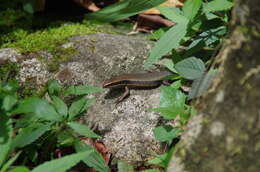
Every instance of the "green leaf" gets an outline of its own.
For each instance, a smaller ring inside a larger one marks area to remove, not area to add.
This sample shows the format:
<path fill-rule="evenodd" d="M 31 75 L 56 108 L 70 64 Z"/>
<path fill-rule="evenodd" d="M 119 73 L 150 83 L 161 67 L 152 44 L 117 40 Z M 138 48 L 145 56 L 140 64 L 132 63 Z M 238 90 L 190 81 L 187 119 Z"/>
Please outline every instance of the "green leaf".
<path fill-rule="evenodd" d="M 150 109 L 152 111 L 161 113 L 161 115 L 164 119 L 168 120 L 172 120 L 173 119 L 181 113 L 183 112 L 183 108 L 174 106 L 171 106 L 167 107 L 162 107 Z"/>
<path fill-rule="evenodd" d="M 85 152 L 76 153 L 62 157 L 62 158 L 57 159 L 46 162 L 45 162 L 42 164 L 33 169 L 32 172 L 64 172 L 68 170 L 72 167 L 78 163 L 82 160 L 88 157 L 89 156 L 91 156 L 92 151 L 83 151 Z"/>
<path fill-rule="evenodd" d="M 62 90 L 61 86 L 57 80 L 52 80 L 48 82 L 48 91 L 50 95 L 56 95 L 61 92 L 61 88 Z"/>
<path fill-rule="evenodd" d="M 148 161 L 147 163 L 149 164 L 158 165 L 165 168 L 167 167 L 167 163 L 169 162 L 165 162 L 167 158 L 168 154 L 168 152 L 161 155 L 157 155 L 154 159 Z"/>
<path fill-rule="evenodd" d="M 192 83 L 192 87 L 190 93 L 189 91 L 188 99 L 190 99 L 201 96 L 203 93 L 207 91 L 214 77 L 216 76 L 217 70 L 210 70 L 209 72 L 203 75 L 199 78 L 193 81 L 195 82 Z"/>
<path fill-rule="evenodd" d="M 183 11 L 185 16 L 191 21 L 194 19 L 198 12 L 202 4 L 202 0 L 186 0 L 182 9 Z"/>
<path fill-rule="evenodd" d="M 16 167 L 8 171 L 9 172 L 30 172 L 30 170 L 26 167 L 21 166 L 19 167 L 20 166 Z"/>
<path fill-rule="evenodd" d="M 60 132 L 58 136 L 57 137 L 57 141 L 59 146 L 71 146 L 74 142 L 75 140 L 73 136 L 71 131 L 70 130 L 67 130 Z"/>
<path fill-rule="evenodd" d="M 175 128 L 169 125 L 164 125 L 166 126 L 160 126 L 155 128 L 153 131 L 155 137 L 158 141 L 163 142 L 167 141 L 170 145 L 171 144 L 173 139 L 177 137 L 180 132 L 181 132 L 183 131 L 179 128 Z"/>
<path fill-rule="evenodd" d="M 102 91 L 103 89 L 87 85 L 81 85 L 79 86 L 72 86 L 70 87 L 64 92 L 65 96 L 70 95 L 83 95 L 90 94 Z"/>
<path fill-rule="evenodd" d="M 4 172 L 14 163 L 21 153 L 21 151 L 19 151 L 19 152 L 14 155 L 16 156 L 14 156 L 6 162 L 3 166 L 1 170 L 1 172 L 3 171 Z"/>
<path fill-rule="evenodd" d="M 83 97 L 83 98 L 80 99 L 72 103 L 69 109 L 69 120 L 73 120 L 74 118 L 82 113 L 90 107 L 91 103 L 95 100 L 94 98 L 90 99 L 87 99 Z"/>
<path fill-rule="evenodd" d="M 188 22 L 185 18 L 183 21 L 174 26 L 170 29 L 162 36 L 160 40 L 156 42 L 156 44 L 152 49 L 150 54 L 145 64 L 144 63 L 144 68 L 147 69 L 154 63 L 158 60 L 164 55 L 169 52 L 173 49 L 178 47 L 180 42 L 183 38 L 185 36 Z"/>
<path fill-rule="evenodd" d="M 163 117 L 168 120 L 173 119 L 178 115 L 179 115 L 184 112 L 185 108 L 185 101 L 186 97 L 180 90 L 176 89 L 173 87 L 165 86 L 161 86 L 161 94 L 160 103 L 160 107 L 158 108 L 151 109 L 151 110 L 156 112 L 160 112 Z"/>
<path fill-rule="evenodd" d="M 232 9 L 233 3 L 227 0 L 214 0 L 212 1 L 207 3 L 203 3 L 203 11 L 205 12 L 209 12 L 222 11 L 229 10 L 231 7 Z"/>
<path fill-rule="evenodd" d="M 182 80 L 178 80 L 174 82 L 170 85 L 170 86 L 175 89 L 178 89 L 182 86 L 181 81 Z"/>
<path fill-rule="evenodd" d="M 137 0 L 125 0 L 120 2 L 107 6 L 109 7 L 104 8 L 101 10 L 97 12 L 86 15 L 87 18 L 93 20 L 97 20 L 105 22 L 109 22 L 118 20 L 126 18 L 141 12 L 159 5 L 167 0 L 141 0 L 143 1 Z"/>
<path fill-rule="evenodd" d="M 1 112 L 0 115 L 1 120 L 0 121 L 0 166 L 1 168 L 8 156 L 9 151 L 11 146 L 11 140 L 13 132 L 12 124 L 12 120 L 7 116 L 7 114 Z"/>
<path fill-rule="evenodd" d="M 54 96 L 52 96 L 52 98 L 53 102 L 52 102 L 56 110 L 61 116 L 66 117 L 68 112 L 68 108 L 66 104 L 58 97 Z"/>
<path fill-rule="evenodd" d="M 164 16 L 174 22 L 179 23 L 184 21 L 182 20 L 187 20 L 187 18 L 185 18 L 179 9 L 174 7 L 164 6 L 161 6 L 157 7 L 157 8 L 163 16 Z"/>
<path fill-rule="evenodd" d="M 12 110 L 10 109 L 15 105 L 17 101 L 17 97 L 15 93 L 14 95 L 6 95 L 3 100 L 3 103 L 2 108 L 6 111 Z"/>
<path fill-rule="evenodd" d="M 94 138 L 102 138 L 96 134 L 89 128 L 85 125 L 75 122 L 69 122 L 67 123 L 69 127 L 70 127 L 76 132 L 83 136 Z"/>
<path fill-rule="evenodd" d="M 187 79 L 193 80 L 198 78 L 202 76 L 204 73 L 206 69 L 204 64 L 202 60 L 199 59 L 194 57 L 190 57 L 190 58 L 185 59 L 179 62 L 175 65 L 175 69 L 177 70 L 178 74 Z"/>
<path fill-rule="evenodd" d="M 35 141 L 46 132 L 49 130 L 50 130 L 50 126 L 48 124 L 34 123 L 29 126 L 20 130 L 17 136 L 13 139 L 12 144 L 12 149 L 16 148 L 20 148 L 30 144 Z"/>
<path fill-rule="evenodd" d="M 165 28 L 161 28 L 153 32 L 149 35 L 148 36 L 147 35 L 148 39 L 155 40 L 159 39 L 167 30 Z"/>
<path fill-rule="evenodd" d="M 23 100 L 13 112 L 14 113 L 18 114 L 19 113 L 32 113 L 36 115 L 38 117 L 45 120 L 54 121 L 62 121 L 61 115 L 60 115 L 55 111 L 54 107 L 50 105 L 47 101 L 39 98 L 33 97 L 31 98 L 27 98 Z"/>
<path fill-rule="evenodd" d="M 173 60 L 168 59 L 164 59 L 162 63 L 164 66 L 165 66 L 171 71 L 175 73 L 177 73 L 176 69 L 175 71 Z"/>
<path fill-rule="evenodd" d="M 83 143 L 79 140 L 76 142 L 75 143 L 74 147 L 78 153 L 80 151 L 85 151 L 90 150 L 92 151 L 91 156 L 89 156 L 82 160 L 88 165 L 88 166 L 93 168 L 97 171 L 102 172 L 110 172 L 110 170 L 108 166 L 106 164 L 102 156 L 92 147 L 84 143 Z"/>
<path fill-rule="evenodd" d="M 154 159 L 150 160 L 147 162 L 148 164 L 157 165 L 164 167 L 166 169 L 168 166 L 169 162 L 171 159 L 172 154 L 175 150 L 173 146 L 170 150 L 165 153 L 161 155 L 157 155 Z"/>
<path fill-rule="evenodd" d="M 183 93 L 179 90 L 172 87 L 166 86 L 161 86 L 160 88 L 161 92 L 160 103 L 160 107 L 169 107 L 173 106 L 177 107 L 184 108 L 185 102 L 186 97 L 184 93 Z"/>
<path fill-rule="evenodd" d="M 121 160 L 117 162 L 119 163 L 117 164 L 118 168 L 118 172 L 134 172 L 134 167 L 126 162 Z"/>

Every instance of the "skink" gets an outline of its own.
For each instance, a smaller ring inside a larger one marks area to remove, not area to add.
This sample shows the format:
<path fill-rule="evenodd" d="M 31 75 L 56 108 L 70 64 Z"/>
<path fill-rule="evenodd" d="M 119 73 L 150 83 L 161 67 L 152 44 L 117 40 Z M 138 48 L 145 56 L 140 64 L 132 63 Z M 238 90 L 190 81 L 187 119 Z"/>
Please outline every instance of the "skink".
<path fill-rule="evenodd" d="M 125 91 L 123 95 L 116 100 L 116 104 L 120 103 L 124 98 L 130 94 L 129 88 L 151 88 L 156 87 L 162 84 L 163 79 L 173 74 L 172 73 L 167 71 L 166 71 L 162 72 L 144 73 L 129 74 L 125 74 L 113 77 L 110 79 L 104 81 L 102 85 L 103 88 L 125 88 Z"/>

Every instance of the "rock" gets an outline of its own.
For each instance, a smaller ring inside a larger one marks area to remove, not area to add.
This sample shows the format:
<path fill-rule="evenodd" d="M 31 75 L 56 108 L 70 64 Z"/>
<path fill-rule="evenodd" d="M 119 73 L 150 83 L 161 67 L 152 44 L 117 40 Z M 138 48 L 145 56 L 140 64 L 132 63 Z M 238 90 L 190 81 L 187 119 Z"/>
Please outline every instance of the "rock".
<path fill-rule="evenodd" d="M 18 53 L 15 49 L 11 48 L 2 48 L 4 49 L 0 49 L 0 64 L 3 64 L 7 62 L 8 61 L 12 62 L 16 62 L 20 59 L 22 55 Z"/>
<path fill-rule="evenodd" d="M 46 64 L 40 62 L 37 57 L 37 53 L 29 58 L 25 58 L 21 63 L 22 66 L 19 77 L 20 81 L 24 82 L 27 78 L 34 77 L 36 80 L 35 84 L 43 85 L 49 79 L 57 79 L 63 84 L 68 85 L 89 84 L 97 87 L 101 87 L 102 82 L 112 76 L 125 73 L 138 73 L 143 72 L 143 64 L 153 44 L 144 38 L 102 33 L 98 33 L 90 35 L 73 37 L 69 39 L 67 43 L 61 46 L 61 48 L 71 47 L 75 48 L 77 53 L 68 61 L 61 63 L 58 72 L 54 73 L 48 72 Z M 95 126 L 96 131 L 102 136 L 102 140 L 106 146 L 114 156 L 115 159 L 125 160 L 133 164 L 140 163 L 148 159 L 161 152 L 161 144 L 154 139 L 152 130 L 157 126 L 161 119 L 158 113 L 147 111 L 147 109 L 152 108 L 159 107 L 159 88 L 148 90 L 131 90 L 131 96 L 116 106 L 114 102 L 122 92 L 114 91 L 106 89 L 101 93 L 96 94 L 96 100 L 81 121 L 90 126 Z M 47 55 L 46 59 L 53 58 L 48 53 L 40 52 L 41 57 Z"/>

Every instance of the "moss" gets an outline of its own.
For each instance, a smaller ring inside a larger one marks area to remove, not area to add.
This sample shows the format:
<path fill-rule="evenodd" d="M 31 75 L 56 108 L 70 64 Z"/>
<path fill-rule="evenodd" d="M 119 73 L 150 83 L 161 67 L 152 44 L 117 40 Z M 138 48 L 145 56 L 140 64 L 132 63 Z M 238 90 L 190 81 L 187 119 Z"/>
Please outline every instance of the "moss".
<path fill-rule="evenodd" d="M 17 38 L 15 42 L 8 42 L 2 45 L 2 47 L 12 47 L 17 48 L 19 49 L 21 53 L 37 51 L 42 50 L 47 50 L 51 52 L 55 51 L 57 46 L 65 42 L 65 38 L 67 38 L 76 35 L 82 35 L 87 34 L 94 33 L 98 31 L 94 26 L 88 26 L 78 23 L 74 23 L 76 24 L 64 24 L 58 27 L 51 27 L 43 30 L 39 30 L 35 32 L 31 33 L 27 30 L 19 29 L 15 30 L 12 34 L 12 35 Z"/>

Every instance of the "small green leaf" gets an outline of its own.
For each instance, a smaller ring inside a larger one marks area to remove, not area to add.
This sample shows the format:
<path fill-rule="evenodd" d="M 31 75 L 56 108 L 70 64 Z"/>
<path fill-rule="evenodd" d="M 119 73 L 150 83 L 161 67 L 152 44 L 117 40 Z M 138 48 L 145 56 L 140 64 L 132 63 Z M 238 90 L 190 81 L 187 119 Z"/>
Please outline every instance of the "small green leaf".
<path fill-rule="evenodd" d="M 70 130 L 67 131 L 66 129 L 65 131 L 63 131 L 60 133 L 59 134 L 57 137 L 58 137 L 57 140 L 59 146 L 71 146 L 74 142 L 75 140 Z"/>
<path fill-rule="evenodd" d="M 170 85 L 170 86 L 175 89 L 178 89 L 182 86 L 181 81 L 182 80 L 178 80 L 174 82 Z"/>
<path fill-rule="evenodd" d="M 20 148 L 30 144 L 35 141 L 46 132 L 50 129 L 50 126 L 48 124 L 34 123 L 29 126 L 20 130 L 17 136 L 13 139 L 12 144 L 12 149 L 16 148 Z"/>
<path fill-rule="evenodd" d="M 57 80 L 52 80 L 48 82 L 48 91 L 50 95 L 57 95 L 59 92 L 60 94 L 61 88 L 62 90 L 61 86 Z"/>
<path fill-rule="evenodd" d="M 121 160 L 117 162 L 119 163 L 117 164 L 118 168 L 118 172 L 134 172 L 134 167 L 126 162 Z"/>
<path fill-rule="evenodd" d="M 205 12 L 209 12 L 222 11 L 229 10 L 231 7 L 232 9 L 233 3 L 227 0 L 214 0 L 212 1 L 207 3 L 203 3 L 203 11 Z"/>
<path fill-rule="evenodd" d="M 194 19 L 198 12 L 202 4 L 202 0 L 186 0 L 182 9 L 183 11 L 185 16 L 191 21 Z"/>
<path fill-rule="evenodd" d="M 77 143 L 76 141 L 74 147 L 75 148 L 77 152 L 86 151 L 92 150 L 91 156 L 89 156 L 82 160 L 88 165 L 88 166 L 93 168 L 97 171 L 102 172 L 110 172 L 110 170 L 108 166 L 106 164 L 102 156 L 92 147 L 84 143 L 83 143 L 78 139 Z"/>
<path fill-rule="evenodd" d="M 23 7 L 24 11 L 29 12 L 27 13 L 33 14 L 35 11 L 35 0 L 26 0 L 28 1 L 23 3 Z"/>
<path fill-rule="evenodd" d="M 83 136 L 94 138 L 102 138 L 96 134 L 89 128 L 85 125 L 75 122 L 69 122 L 67 123 L 69 127 L 73 129 L 76 133 L 78 133 Z"/>
<path fill-rule="evenodd" d="M 86 151 L 84 152 L 76 153 L 62 157 L 62 158 L 57 159 L 45 162 L 42 164 L 33 169 L 32 172 L 63 172 L 68 170 L 82 160 L 88 157 L 89 156 L 91 156 L 92 151 Z"/>
<path fill-rule="evenodd" d="M 190 93 L 189 91 L 188 99 L 190 99 L 201 96 L 203 93 L 207 91 L 214 77 L 216 76 L 217 70 L 210 70 L 209 72 L 203 75 L 199 78 L 193 81 L 195 82 L 192 83 L 192 87 Z"/>
<path fill-rule="evenodd" d="M 172 141 L 172 140 L 177 137 L 180 132 L 182 132 L 182 130 L 178 128 L 175 128 L 169 125 L 165 125 L 165 126 L 156 127 L 153 131 L 155 137 L 158 141 L 163 142 L 167 141 L 170 145 Z"/>
<path fill-rule="evenodd" d="M 70 95 L 83 95 L 90 94 L 102 91 L 103 89 L 91 86 L 85 85 L 82 85 L 78 86 L 72 86 L 70 87 L 64 92 L 65 96 Z"/>
<path fill-rule="evenodd" d="M 1 117 L 0 122 L 0 169 L 6 160 L 8 156 L 9 151 L 11 146 L 12 135 L 13 133 L 12 122 L 11 118 L 8 117 L 7 114 L 3 113 L 1 113 L 0 116 Z"/>
<path fill-rule="evenodd" d="M 2 108 L 6 111 L 12 110 L 10 109 L 15 105 L 17 101 L 17 97 L 15 93 L 14 95 L 6 95 L 3 100 L 3 103 Z"/>
<path fill-rule="evenodd" d="M 9 172 L 30 172 L 30 170 L 26 167 L 22 166 L 18 167 L 20 166 L 16 167 L 8 171 Z"/>
<path fill-rule="evenodd" d="M 155 40 L 159 39 L 167 30 L 165 28 L 161 28 L 153 32 L 149 35 L 148 36 L 147 35 L 148 39 Z"/>
<path fill-rule="evenodd" d="M 193 80 L 198 78 L 202 76 L 204 73 L 206 69 L 204 64 L 202 60 L 199 59 L 194 57 L 190 57 L 190 58 L 185 59 L 179 62 L 175 65 L 175 68 L 178 73 L 178 74 L 187 79 Z"/>
<path fill-rule="evenodd" d="M 69 120 L 73 120 L 74 118 L 78 116 L 90 107 L 91 103 L 95 100 L 94 98 L 90 99 L 87 99 L 83 97 L 83 98 L 80 99 L 72 103 L 69 109 Z"/>
<path fill-rule="evenodd" d="M 156 42 L 156 44 L 152 49 L 150 54 L 147 60 L 144 65 L 144 68 L 147 69 L 154 63 L 158 60 L 164 55 L 171 51 L 173 49 L 178 47 L 180 42 L 184 37 L 186 33 L 187 29 L 187 25 L 188 23 L 187 19 L 184 18 L 183 21 L 174 26 L 170 29 L 162 36 L 160 40 Z"/>
<path fill-rule="evenodd" d="M 68 108 L 66 104 L 58 97 L 54 96 L 52 96 L 53 104 L 56 110 L 61 116 L 66 117 L 68 112 Z"/>
<path fill-rule="evenodd" d="M 54 121 L 60 121 L 62 120 L 61 115 L 60 115 L 55 111 L 54 107 L 50 105 L 47 101 L 39 98 L 33 97 L 31 98 L 27 98 L 23 100 L 13 112 L 14 113 L 18 114 L 19 113 L 32 113 L 36 115 L 38 117 L 45 120 Z"/>
<path fill-rule="evenodd" d="M 97 12 L 86 15 L 87 18 L 93 20 L 97 20 L 105 22 L 110 22 L 126 18 L 134 15 L 143 11 L 154 7 L 157 6 L 166 1 L 167 0 L 141 0 L 143 1 L 137 0 L 125 0 L 114 4 L 110 5 L 107 7 L 102 9 Z"/>

